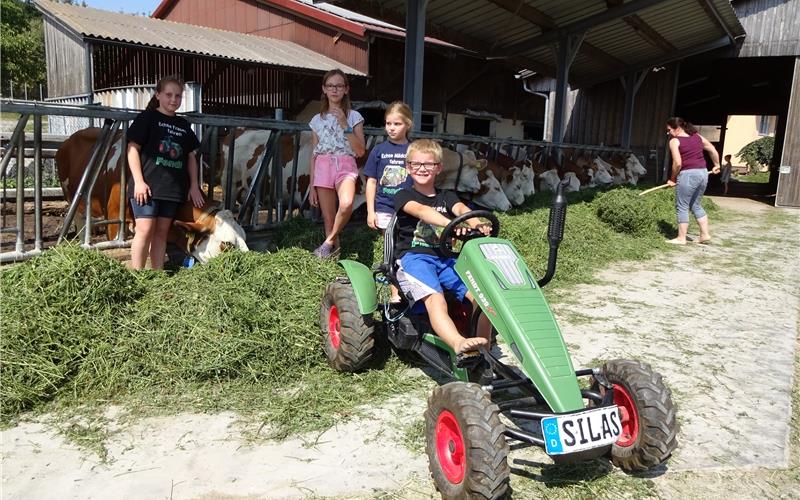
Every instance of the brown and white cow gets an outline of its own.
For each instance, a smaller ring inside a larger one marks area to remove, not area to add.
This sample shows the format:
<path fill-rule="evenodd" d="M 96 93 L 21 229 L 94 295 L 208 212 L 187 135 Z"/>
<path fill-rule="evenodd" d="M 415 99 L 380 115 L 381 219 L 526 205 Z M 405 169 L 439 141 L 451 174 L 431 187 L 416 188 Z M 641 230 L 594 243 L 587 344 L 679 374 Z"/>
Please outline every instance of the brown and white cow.
<path fill-rule="evenodd" d="M 522 169 L 516 165 L 512 165 L 507 167 L 489 159 L 487 167 L 493 174 L 495 178 L 499 180 L 503 191 L 510 203 L 515 206 L 519 206 L 524 202 L 525 198 L 523 187 L 523 180 Z"/>
<path fill-rule="evenodd" d="M 248 252 L 244 230 L 235 220 L 229 210 L 220 210 L 216 205 L 208 204 L 201 209 L 192 206 L 187 200 L 179 206 L 175 224 L 170 231 L 168 241 L 183 249 L 198 261 L 204 263 L 228 248 L 234 248 Z M 122 163 L 122 156 L 126 150 L 121 133 L 118 132 L 102 165 L 91 196 L 91 216 L 112 221 L 119 218 L 120 196 L 120 170 Z M 87 128 L 74 133 L 58 147 L 55 157 L 60 181 L 65 198 L 70 201 L 74 198 L 81 177 L 86 167 L 93 147 L 101 132 L 100 128 Z M 109 240 L 115 238 L 119 230 L 119 224 L 107 224 L 106 233 Z M 131 230 L 133 219 L 129 203 L 125 203 L 125 213 L 126 229 Z M 79 211 L 85 210 L 81 203 Z"/>
<path fill-rule="evenodd" d="M 437 187 L 441 189 L 454 189 L 458 178 L 458 192 L 471 193 L 474 201 L 493 210 L 507 210 L 510 205 L 496 176 L 478 175 L 486 166 L 486 159 L 477 159 L 471 150 L 461 154 L 444 147 L 442 160 L 443 168 L 436 181 Z M 264 147 L 269 137 L 270 131 L 250 129 L 238 131 L 234 144 L 233 176 L 234 193 L 238 193 L 240 197 L 246 191 L 265 152 Z M 297 184 L 294 192 L 295 206 L 299 207 L 308 190 L 311 152 L 311 132 L 302 132 L 297 165 Z M 293 160 L 292 136 L 284 136 L 281 140 L 289 139 L 286 143 L 282 142 L 281 151 L 283 166 L 283 194 L 284 202 L 288 202 Z M 361 175 L 357 181 L 353 207 L 354 211 L 365 203 L 365 192 L 366 180 L 363 175 L 363 168 L 369 152 L 357 160 Z M 227 157 L 229 149 L 229 141 L 222 146 L 222 165 L 227 165 Z"/>

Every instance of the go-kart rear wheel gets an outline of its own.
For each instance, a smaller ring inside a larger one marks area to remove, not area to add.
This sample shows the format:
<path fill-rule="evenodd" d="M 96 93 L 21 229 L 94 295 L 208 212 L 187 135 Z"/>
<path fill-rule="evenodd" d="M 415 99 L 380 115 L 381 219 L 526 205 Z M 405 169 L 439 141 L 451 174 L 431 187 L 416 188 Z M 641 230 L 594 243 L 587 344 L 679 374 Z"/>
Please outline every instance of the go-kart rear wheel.
<path fill-rule="evenodd" d="M 510 470 L 507 461 L 509 450 L 504 433 L 505 427 L 499 417 L 500 411 L 497 405 L 492 403 L 488 394 L 474 383 L 453 382 L 436 388 L 428 399 L 428 406 L 425 413 L 426 435 L 426 450 L 429 460 L 429 467 L 436 487 L 444 499 L 469 499 L 473 498 L 490 499 L 502 498 L 508 490 Z"/>
<path fill-rule="evenodd" d="M 640 471 L 649 470 L 665 462 L 677 446 L 677 430 L 676 411 L 671 396 L 671 392 L 664 383 L 661 375 L 653 370 L 648 364 L 629 360 L 613 360 L 605 363 L 602 368 L 604 375 L 613 386 L 614 392 L 614 403 L 619 407 L 622 427 L 622 434 L 617 442 L 611 447 L 611 456 L 613 464 L 627 471 Z M 604 389 L 595 381 L 592 388 L 603 393 Z"/>
<path fill-rule="evenodd" d="M 370 315 L 362 315 L 359 310 L 355 293 L 350 283 L 337 280 L 329 284 L 322 299 L 320 322 L 323 344 L 326 356 L 331 366 L 336 370 L 342 372 L 354 372 L 363 368 L 373 360 L 378 350 L 374 336 L 374 318 Z"/>

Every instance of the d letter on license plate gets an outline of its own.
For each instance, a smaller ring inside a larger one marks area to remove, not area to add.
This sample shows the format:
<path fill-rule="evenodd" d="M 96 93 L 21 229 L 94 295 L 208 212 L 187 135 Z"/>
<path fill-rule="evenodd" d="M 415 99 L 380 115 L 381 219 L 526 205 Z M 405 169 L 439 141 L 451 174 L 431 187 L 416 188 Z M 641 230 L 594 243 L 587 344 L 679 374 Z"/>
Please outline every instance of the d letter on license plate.
<path fill-rule="evenodd" d="M 581 451 L 611 444 L 617 441 L 621 433 L 621 422 L 617 406 L 610 406 L 577 413 L 544 418 L 541 422 L 542 432 L 545 442 L 546 452 L 551 455 L 570 453 Z"/>

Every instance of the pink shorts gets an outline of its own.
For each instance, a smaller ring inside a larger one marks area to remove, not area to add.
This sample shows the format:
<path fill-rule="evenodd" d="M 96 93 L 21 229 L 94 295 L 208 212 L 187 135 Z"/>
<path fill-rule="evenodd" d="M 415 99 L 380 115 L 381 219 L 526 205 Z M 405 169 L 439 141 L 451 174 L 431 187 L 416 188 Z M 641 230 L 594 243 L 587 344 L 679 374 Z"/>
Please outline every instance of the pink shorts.
<path fill-rule="evenodd" d="M 334 155 L 322 154 L 316 156 L 314 167 L 314 187 L 320 187 L 334 189 L 344 180 L 349 178 L 354 180 L 358 178 L 358 168 L 354 157 L 347 155 Z"/>

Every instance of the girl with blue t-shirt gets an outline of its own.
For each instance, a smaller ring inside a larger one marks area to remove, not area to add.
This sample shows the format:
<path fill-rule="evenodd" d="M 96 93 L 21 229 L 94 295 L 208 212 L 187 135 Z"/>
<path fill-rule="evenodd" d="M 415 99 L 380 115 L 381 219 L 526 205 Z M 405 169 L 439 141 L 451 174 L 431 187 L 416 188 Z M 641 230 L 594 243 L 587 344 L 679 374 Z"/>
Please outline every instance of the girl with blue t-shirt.
<path fill-rule="evenodd" d="M 404 188 L 413 185 L 405 167 L 406 152 L 409 144 L 408 133 L 413 127 L 412 111 L 408 105 L 400 101 L 395 101 L 388 106 L 385 113 L 385 129 L 389 139 L 373 147 L 364 169 L 364 175 L 368 178 L 366 187 L 367 221 L 368 226 L 374 229 L 385 230 L 395 211 L 394 198 L 397 192 Z"/>

